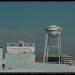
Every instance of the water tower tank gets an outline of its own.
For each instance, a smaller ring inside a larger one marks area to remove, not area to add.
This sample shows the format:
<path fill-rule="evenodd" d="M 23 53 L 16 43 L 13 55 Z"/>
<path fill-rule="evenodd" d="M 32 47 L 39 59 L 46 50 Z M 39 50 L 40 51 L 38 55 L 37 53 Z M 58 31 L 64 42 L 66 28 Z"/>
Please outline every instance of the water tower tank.
<path fill-rule="evenodd" d="M 60 35 L 62 30 L 61 27 L 60 27 L 56 25 L 50 25 L 52 26 L 48 26 L 46 29 L 47 32 L 53 36 L 57 36 Z"/>

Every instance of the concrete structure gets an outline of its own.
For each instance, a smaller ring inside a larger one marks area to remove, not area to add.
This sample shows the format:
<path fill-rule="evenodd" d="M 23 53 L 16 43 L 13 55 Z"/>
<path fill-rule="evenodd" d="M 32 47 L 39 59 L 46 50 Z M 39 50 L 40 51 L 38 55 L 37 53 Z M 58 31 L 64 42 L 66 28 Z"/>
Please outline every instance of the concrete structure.
<path fill-rule="evenodd" d="M 6 66 L 7 69 L 11 69 L 16 68 L 14 69 L 19 68 L 23 68 L 25 64 L 31 63 L 35 63 L 35 44 L 33 43 L 24 43 L 24 41 L 20 41 L 16 43 L 7 43 L 7 53 L 5 53 L 5 59 L 4 59 Z"/>
<path fill-rule="evenodd" d="M 6 63 L 6 68 L 9 69 L 24 68 L 26 66 L 24 65 L 29 66 L 26 64 L 30 63 L 35 63 L 35 54 L 27 53 L 23 54 L 25 53 L 14 54 L 14 53 L 9 54 L 11 53 L 6 53 L 5 62 L 6 62 L 5 65 Z"/>

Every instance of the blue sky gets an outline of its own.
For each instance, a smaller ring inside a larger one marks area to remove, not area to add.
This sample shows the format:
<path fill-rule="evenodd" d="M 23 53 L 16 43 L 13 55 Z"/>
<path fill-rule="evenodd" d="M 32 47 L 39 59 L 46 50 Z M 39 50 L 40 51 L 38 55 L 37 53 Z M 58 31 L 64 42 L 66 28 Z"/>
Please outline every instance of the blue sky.
<path fill-rule="evenodd" d="M 26 42 L 35 42 L 36 44 L 36 49 L 37 47 L 36 51 L 41 54 L 44 49 L 45 38 L 45 34 L 44 30 L 46 27 L 46 26 L 54 24 L 61 26 L 63 30 L 62 34 L 62 38 L 63 52 L 67 53 L 71 53 L 75 58 L 75 33 L 74 35 L 75 31 L 75 2 L 0 2 L 0 43 L 1 45 L 5 45 L 7 41 L 8 42 L 12 42 L 16 41 L 23 40 Z"/>

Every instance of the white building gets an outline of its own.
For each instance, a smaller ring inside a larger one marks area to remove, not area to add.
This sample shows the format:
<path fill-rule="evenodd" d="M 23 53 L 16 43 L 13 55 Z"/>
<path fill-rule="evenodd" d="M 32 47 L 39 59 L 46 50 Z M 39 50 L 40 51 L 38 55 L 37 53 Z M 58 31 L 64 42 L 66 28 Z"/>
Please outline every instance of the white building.
<path fill-rule="evenodd" d="M 35 44 L 33 43 L 25 43 L 22 41 L 20 41 L 16 43 L 7 43 L 7 53 L 5 53 L 5 60 L 6 68 L 10 69 L 11 68 L 21 68 L 22 66 L 22 68 L 26 66 L 24 65 L 28 66 L 25 64 L 31 63 L 35 63 Z"/>

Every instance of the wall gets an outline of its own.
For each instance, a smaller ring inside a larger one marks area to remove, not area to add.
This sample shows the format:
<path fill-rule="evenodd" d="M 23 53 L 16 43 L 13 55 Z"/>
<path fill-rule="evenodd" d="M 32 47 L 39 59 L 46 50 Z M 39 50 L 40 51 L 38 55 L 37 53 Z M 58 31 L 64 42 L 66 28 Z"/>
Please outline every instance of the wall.
<path fill-rule="evenodd" d="M 6 68 L 22 68 L 26 67 L 28 63 L 35 63 L 35 54 L 27 53 L 28 54 L 18 53 L 6 53 L 5 59 L 6 63 L 4 64 L 6 64 Z"/>

